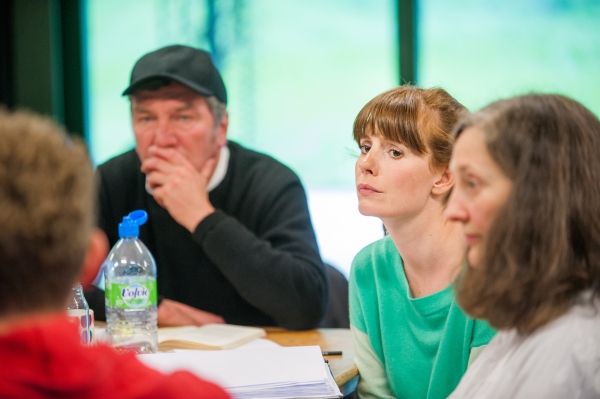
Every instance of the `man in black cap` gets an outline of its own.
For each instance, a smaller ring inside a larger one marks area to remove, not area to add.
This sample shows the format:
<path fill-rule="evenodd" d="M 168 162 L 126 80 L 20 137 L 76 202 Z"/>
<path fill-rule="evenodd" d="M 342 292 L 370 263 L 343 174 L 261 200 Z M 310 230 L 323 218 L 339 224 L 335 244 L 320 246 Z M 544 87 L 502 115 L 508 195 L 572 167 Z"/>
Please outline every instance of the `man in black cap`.
<path fill-rule="evenodd" d="M 132 124 L 136 140 L 136 150 L 127 152 L 98 167 L 100 178 L 100 210 L 99 225 L 106 233 L 112 246 L 118 239 L 118 224 L 123 216 L 136 209 L 145 209 L 149 215 L 148 225 L 140 230 L 140 238 L 149 248 L 157 261 L 159 302 L 158 323 L 164 325 L 178 325 L 226 322 L 232 324 L 278 326 L 290 329 L 306 329 L 316 327 L 323 314 L 327 299 L 327 283 L 311 223 L 304 190 L 297 176 L 288 168 L 268 156 L 247 149 L 227 139 L 228 115 L 226 110 L 227 96 L 222 78 L 206 52 L 186 46 L 169 46 L 144 55 L 134 66 L 129 87 L 123 92 L 131 99 Z M 99 319 L 104 315 L 103 292 L 97 289 L 86 294 Z"/>

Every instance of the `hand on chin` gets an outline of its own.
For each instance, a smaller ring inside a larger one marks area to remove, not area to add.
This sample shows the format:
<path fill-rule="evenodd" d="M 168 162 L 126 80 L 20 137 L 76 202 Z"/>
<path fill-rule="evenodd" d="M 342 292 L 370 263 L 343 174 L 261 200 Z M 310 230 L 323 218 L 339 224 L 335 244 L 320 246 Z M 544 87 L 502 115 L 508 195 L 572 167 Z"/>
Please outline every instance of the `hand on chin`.
<path fill-rule="evenodd" d="M 210 176 L 202 171 L 198 172 L 188 160 L 174 150 L 157 152 L 157 156 L 149 157 L 142 162 L 141 171 L 146 174 L 146 183 L 151 190 L 153 196 L 157 203 L 167 210 L 173 219 L 193 233 L 198 223 L 215 210 L 208 200 L 208 194 L 206 188 Z"/>

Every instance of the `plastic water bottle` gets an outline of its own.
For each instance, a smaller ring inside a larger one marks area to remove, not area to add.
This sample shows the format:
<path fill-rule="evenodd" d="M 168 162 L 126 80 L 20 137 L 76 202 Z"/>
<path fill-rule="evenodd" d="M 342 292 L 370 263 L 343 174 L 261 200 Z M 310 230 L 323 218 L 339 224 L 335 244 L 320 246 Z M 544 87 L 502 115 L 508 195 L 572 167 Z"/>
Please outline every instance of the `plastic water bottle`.
<path fill-rule="evenodd" d="M 93 335 L 93 322 L 88 304 L 83 294 L 83 290 L 81 284 L 77 283 L 72 289 L 72 294 L 67 306 L 67 313 L 69 317 L 78 327 L 81 341 L 84 345 L 88 345 L 92 343 Z"/>
<path fill-rule="evenodd" d="M 157 302 L 156 265 L 153 257 L 146 246 L 139 239 L 139 226 L 145 223 L 149 217 L 143 209 L 129 213 L 119 225 L 119 233 L 120 239 L 111 250 L 104 264 L 105 280 L 105 292 L 107 332 L 115 349 L 126 351 L 134 351 L 138 353 L 157 353 Z"/>

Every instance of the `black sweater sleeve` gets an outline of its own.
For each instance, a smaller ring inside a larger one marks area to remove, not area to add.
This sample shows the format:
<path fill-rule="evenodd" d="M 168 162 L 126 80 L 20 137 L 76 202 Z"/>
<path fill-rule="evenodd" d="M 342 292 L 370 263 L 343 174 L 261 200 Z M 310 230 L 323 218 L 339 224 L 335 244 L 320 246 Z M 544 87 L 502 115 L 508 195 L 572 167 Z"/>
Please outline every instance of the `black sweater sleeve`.
<path fill-rule="evenodd" d="M 308 210 L 305 194 L 300 182 L 297 180 L 268 195 L 269 200 L 263 201 L 263 210 L 260 222 L 262 226 L 257 233 L 252 232 L 235 218 L 221 211 L 217 211 L 203 220 L 197 227 L 193 235 L 194 241 L 200 245 L 208 257 L 219 269 L 247 302 L 271 317 L 277 325 L 289 329 L 307 329 L 316 327 L 324 313 L 328 294 L 328 290 L 324 267 L 319 254 Z"/>

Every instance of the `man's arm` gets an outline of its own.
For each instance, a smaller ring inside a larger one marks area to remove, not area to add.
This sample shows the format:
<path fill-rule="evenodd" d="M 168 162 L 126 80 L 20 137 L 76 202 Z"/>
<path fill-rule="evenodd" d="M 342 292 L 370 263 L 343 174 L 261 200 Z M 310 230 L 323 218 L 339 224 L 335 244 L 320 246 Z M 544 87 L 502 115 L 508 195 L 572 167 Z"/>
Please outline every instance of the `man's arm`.
<path fill-rule="evenodd" d="M 310 220 L 305 194 L 300 183 L 297 179 L 268 194 L 262 204 L 255 208 L 256 218 L 260 219 L 261 227 L 257 233 L 252 232 L 235 218 L 218 210 L 200 222 L 193 234 L 193 240 L 200 245 L 207 256 L 219 269 L 247 302 L 271 317 L 278 326 L 290 329 L 307 329 L 316 327 L 325 310 L 328 291 L 324 267 L 320 258 Z M 260 202 L 255 197 L 249 195 L 248 202 Z"/>
<path fill-rule="evenodd" d="M 152 156 L 142 162 L 141 170 L 147 175 L 147 182 L 153 190 L 153 196 L 177 222 L 193 233 L 193 239 L 247 302 L 272 318 L 278 326 L 293 329 L 315 328 L 325 311 L 328 290 L 325 273 L 312 228 L 304 191 L 298 178 L 279 164 L 274 168 L 267 167 L 249 178 L 254 180 L 246 194 L 247 207 L 255 213 L 253 222 L 261 225 L 260 231 L 251 231 L 235 218 L 215 209 L 209 200 L 206 187 L 216 165 L 216 159 L 209 159 L 199 171 L 181 154 L 173 149 L 162 149 L 151 147 Z"/>
<path fill-rule="evenodd" d="M 285 167 L 285 173 L 281 173 L 281 165 L 275 168 L 269 163 L 256 176 L 258 181 L 248 185 L 254 189 L 241 188 L 241 202 L 236 208 L 251 206 L 241 212 L 247 217 L 244 223 L 219 211 L 204 218 L 192 231 L 192 238 L 247 302 L 273 319 L 276 325 L 292 329 L 315 328 L 324 312 L 327 298 L 327 282 L 309 216 L 305 193 L 299 180 Z M 117 224 L 113 212 L 126 214 L 130 207 L 144 207 L 143 203 L 138 204 L 132 184 L 138 186 L 141 182 L 132 182 L 129 177 L 116 187 L 125 187 L 119 192 L 108 192 L 106 185 L 108 181 L 124 179 L 123 169 L 138 169 L 130 159 L 128 166 L 121 164 L 119 168 L 105 168 L 101 174 L 99 226 L 105 231 L 113 245 L 117 238 Z M 186 215 L 179 215 L 180 207 L 167 205 L 172 201 L 180 201 L 186 194 L 176 190 L 164 190 L 164 194 L 172 196 L 162 202 L 173 218 L 181 224 Z M 197 317 L 201 311 L 194 308 L 185 308 L 185 319 Z M 176 171 L 180 177 L 193 171 L 186 167 Z M 98 300 L 98 307 L 104 314 L 104 304 Z M 121 203 L 128 208 L 113 210 L 113 206 L 121 207 Z M 181 184 L 180 188 L 186 190 L 189 184 Z M 243 224 L 252 225 L 252 232 Z M 276 169 L 270 176 L 266 176 L 272 169 Z M 109 194 L 116 201 L 110 202 Z M 174 319 L 168 324 L 177 324 Z"/>

